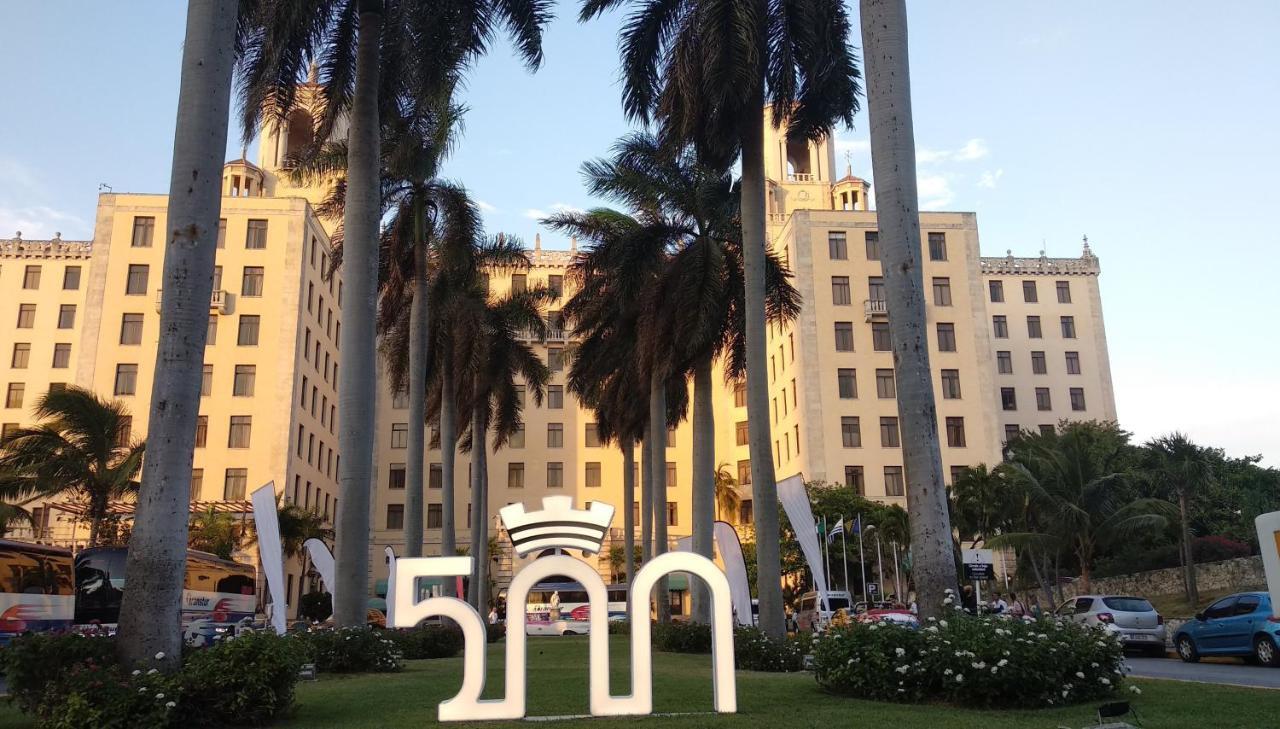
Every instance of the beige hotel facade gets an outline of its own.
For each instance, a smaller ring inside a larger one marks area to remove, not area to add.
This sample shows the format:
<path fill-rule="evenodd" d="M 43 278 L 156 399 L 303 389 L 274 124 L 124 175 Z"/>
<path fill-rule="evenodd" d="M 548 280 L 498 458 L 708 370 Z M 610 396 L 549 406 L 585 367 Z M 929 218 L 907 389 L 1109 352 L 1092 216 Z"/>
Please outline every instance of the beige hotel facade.
<path fill-rule="evenodd" d="M 309 127 L 305 115 L 265 132 L 257 163 L 236 159 L 224 167 L 224 195 L 191 499 L 232 509 L 262 483 L 273 482 L 281 498 L 317 510 L 331 522 L 337 508 L 337 377 L 342 277 L 324 278 L 335 221 L 318 218 L 313 207 L 323 191 L 295 187 L 278 172 L 290 145 L 299 143 Z M 769 127 L 766 132 L 769 242 L 791 267 L 804 304 L 796 321 L 769 330 L 770 421 L 778 475 L 852 485 L 870 498 L 906 505 L 900 435 L 874 210 L 868 210 L 869 184 L 849 174 L 838 177 L 831 143 L 789 144 Z M 1098 280 L 1101 267 L 1086 244 L 1079 258 L 982 257 L 975 213 L 924 212 L 920 219 L 930 345 L 944 466 L 951 470 L 1000 460 L 1003 441 L 1019 429 L 1049 428 L 1061 420 L 1116 419 Z M 6 390 L 0 421 L 5 429 L 32 423 L 34 401 L 49 388 L 75 383 L 126 403 L 136 437 L 144 437 L 158 332 L 167 203 L 163 194 L 101 194 L 92 241 L 0 240 L 0 386 Z M 560 330 L 535 345 L 554 372 L 543 405 L 526 404 L 523 434 L 489 458 L 491 533 L 504 540 L 495 512 L 517 501 L 534 511 L 545 495 L 570 494 L 579 502 L 621 503 L 622 455 L 596 441 L 592 417 L 566 389 L 565 376 L 573 342 Z M 383 546 L 403 547 L 407 398 L 379 387 L 371 558 L 374 581 L 384 581 Z M 714 399 L 716 461 L 740 479 L 741 507 L 719 518 L 749 526 L 752 512 L 744 394 L 739 386 L 721 383 Z M 666 513 L 672 540 L 690 533 L 692 434 L 687 423 L 668 433 Z M 491 292 L 545 283 L 564 292 L 547 310 L 552 320 L 572 290 L 566 271 L 574 249 L 543 249 L 538 236 L 527 271 L 493 272 Z M 87 531 L 69 511 L 34 501 L 38 527 L 11 536 L 63 544 L 82 543 Z M 425 554 L 439 553 L 441 519 L 440 450 L 428 449 Z M 459 542 L 466 543 L 469 508 L 468 454 L 459 454 L 455 485 Z M 296 563 L 288 566 L 290 614 L 316 580 Z M 601 556 L 591 562 L 608 578 L 608 548 L 622 537 L 619 514 Z M 516 567 L 507 549 L 498 573 L 500 587 Z"/>

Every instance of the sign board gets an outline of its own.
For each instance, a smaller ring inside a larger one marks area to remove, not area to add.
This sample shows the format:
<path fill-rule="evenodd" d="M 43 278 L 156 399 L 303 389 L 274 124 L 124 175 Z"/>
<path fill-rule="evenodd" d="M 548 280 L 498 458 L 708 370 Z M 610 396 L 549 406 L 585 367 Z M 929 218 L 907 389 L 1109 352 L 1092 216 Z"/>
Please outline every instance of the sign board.
<path fill-rule="evenodd" d="M 866 583 L 866 591 L 868 595 L 877 595 L 879 592 L 879 587 L 878 583 L 872 582 Z"/>
<path fill-rule="evenodd" d="M 964 579 L 969 581 L 976 580 L 986 580 L 994 578 L 994 551 L 990 549 L 963 549 L 962 554 L 962 560 L 964 568 Z"/>

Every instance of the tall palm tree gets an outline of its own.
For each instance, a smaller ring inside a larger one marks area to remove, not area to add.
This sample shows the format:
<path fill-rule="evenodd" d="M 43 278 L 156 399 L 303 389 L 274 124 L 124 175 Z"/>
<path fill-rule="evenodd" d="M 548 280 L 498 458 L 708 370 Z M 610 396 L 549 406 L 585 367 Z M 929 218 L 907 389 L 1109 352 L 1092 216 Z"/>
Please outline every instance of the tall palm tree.
<path fill-rule="evenodd" d="M 318 57 L 325 104 L 316 137 L 327 140 L 340 118 L 348 122 L 347 202 L 342 222 L 347 261 L 341 310 L 344 325 L 340 345 L 343 363 L 339 376 L 339 448 L 344 466 L 339 475 L 341 498 L 335 559 L 339 599 L 334 606 L 338 626 L 362 625 L 366 619 L 365 600 L 368 591 L 370 502 L 374 432 L 374 378 L 368 376 L 375 368 L 379 211 L 380 112 L 453 83 L 459 70 L 483 54 L 500 26 L 508 30 L 529 67 L 541 63 L 541 32 L 549 17 L 548 0 L 283 0 L 261 1 L 242 40 L 242 104 L 244 137 L 252 138 L 264 111 L 282 122 L 296 103 L 296 87 L 308 63 Z"/>
<path fill-rule="evenodd" d="M 252 530 L 238 516 L 225 512 L 219 512 L 212 507 L 191 518 L 189 527 L 188 548 L 206 552 L 228 560 L 232 559 L 234 553 L 252 544 L 256 539 Z"/>
<path fill-rule="evenodd" d="M 771 104 L 776 125 L 787 121 L 789 138 L 819 139 L 838 121 L 851 126 L 859 92 L 857 63 L 846 41 L 851 24 L 840 0 L 786 0 L 725 3 L 714 0 L 630 0 L 636 9 L 623 27 L 621 43 L 624 109 L 630 118 L 646 123 L 658 121 L 664 137 L 678 143 L 694 143 L 701 161 L 724 169 L 741 154 L 741 209 L 744 275 L 745 352 L 754 510 L 756 524 L 761 628 L 773 637 L 781 637 L 784 631 L 777 497 L 769 424 L 766 361 L 766 244 L 765 233 L 764 106 Z M 579 19 L 586 21 L 623 4 L 628 0 L 584 0 Z"/>
<path fill-rule="evenodd" d="M 732 473 L 730 464 L 726 462 L 721 462 L 717 465 L 714 475 L 714 481 L 716 512 L 716 519 L 725 520 L 725 514 L 729 514 L 727 518 L 736 520 L 736 511 L 740 503 L 740 497 L 737 490 L 738 486 L 737 478 Z"/>
<path fill-rule="evenodd" d="M 1018 488 L 1009 464 L 1001 464 L 990 470 L 984 463 L 975 467 L 965 468 L 951 486 L 953 523 L 961 538 L 971 540 L 971 546 L 975 547 L 987 538 L 1008 530 L 1014 519 L 1021 500 L 1014 497 Z"/>
<path fill-rule="evenodd" d="M 111 501 L 139 493 L 137 477 L 142 465 L 144 444 L 130 439 L 130 417 L 122 402 L 103 400 L 91 391 L 75 386 L 68 386 L 65 390 L 48 392 L 37 401 L 34 413 L 42 422 L 36 426 L 14 430 L 0 440 L 0 472 L 5 473 L 2 497 L 9 500 L 23 500 L 35 497 L 69 496 L 84 502 L 86 515 L 90 525 L 89 542 L 91 546 L 99 543 Z"/>
<path fill-rule="evenodd" d="M 1189 514 L 1189 503 L 1194 493 L 1202 491 L 1214 481 L 1214 460 L 1207 450 L 1196 445 L 1183 433 L 1176 432 L 1151 440 L 1146 445 L 1156 478 L 1173 490 L 1178 505 L 1184 569 L 1184 584 L 1188 604 L 1199 605 L 1199 598 L 1194 557 L 1192 551 L 1192 535 Z"/>
<path fill-rule="evenodd" d="M 30 511 L 20 505 L 9 503 L 0 503 L 0 538 L 5 538 L 8 533 L 16 527 L 28 527 L 36 531 L 38 527 Z"/>
<path fill-rule="evenodd" d="M 127 561 L 134 586 L 123 599 L 119 623 L 121 659 L 133 664 L 163 652 L 162 669 L 176 669 L 180 655 L 181 631 L 178 621 L 186 551 L 187 509 L 203 361 L 221 201 L 221 171 L 224 160 L 237 28 L 237 3 L 214 0 L 189 0 L 186 26 L 166 226 L 171 233 L 164 254 L 160 330 L 147 433 L 152 449 L 138 502 Z M 157 615 L 172 616 L 172 620 L 156 620 Z"/>
<path fill-rule="evenodd" d="M 860 14 L 866 63 L 873 171 L 875 176 L 877 217 L 894 358 L 908 502 L 911 517 L 913 566 L 921 615 L 936 616 L 941 613 L 946 590 L 955 588 L 957 583 L 931 373 L 925 309 L 913 127 L 911 105 L 905 0 L 860 0 Z"/>

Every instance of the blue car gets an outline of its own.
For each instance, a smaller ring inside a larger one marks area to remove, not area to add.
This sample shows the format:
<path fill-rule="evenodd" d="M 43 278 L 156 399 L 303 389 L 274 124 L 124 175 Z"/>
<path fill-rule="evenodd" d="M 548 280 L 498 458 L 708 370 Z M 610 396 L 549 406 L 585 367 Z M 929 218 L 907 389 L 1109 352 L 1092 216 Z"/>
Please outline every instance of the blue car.
<path fill-rule="evenodd" d="M 1179 628 L 1174 636 L 1174 645 L 1181 659 L 1186 662 L 1196 662 L 1203 656 L 1237 656 L 1268 666 L 1280 666 L 1280 617 L 1274 617 L 1269 594 L 1261 592 L 1248 592 L 1231 595 L 1218 600 Z"/>

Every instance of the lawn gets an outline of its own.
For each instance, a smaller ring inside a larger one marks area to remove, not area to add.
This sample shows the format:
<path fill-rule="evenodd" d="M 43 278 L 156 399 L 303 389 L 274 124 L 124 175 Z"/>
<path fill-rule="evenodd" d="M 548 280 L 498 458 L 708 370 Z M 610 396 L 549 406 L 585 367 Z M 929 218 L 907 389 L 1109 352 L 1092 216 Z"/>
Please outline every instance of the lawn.
<path fill-rule="evenodd" d="M 826 728 L 848 726 L 1008 729 L 1083 727 L 1092 721 L 1094 705 L 1038 711 L 974 711 L 941 706 L 895 705 L 833 697 L 820 692 L 810 674 L 787 675 L 738 672 L 739 715 L 712 715 L 709 657 L 655 653 L 655 711 L 675 714 L 664 718 L 549 721 L 540 726 L 581 728 L 613 726 L 712 727 L 819 727 Z M 410 662 L 403 673 L 344 677 L 330 676 L 299 685 L 296 715 L 277 726 L 299 729 L 398 729 L 435 725 L 437 703 L 455 694 L 461 683 L 461 658 Z M 1276 727 L 1280 709 L 1280 692 L 1161 681 L 1135 681 L 1144 693 L 1134 699 L 1145 726 L 1165 729 L 1215 727 Z M 528 713 L 532 716 L 561 716 L 587 714 L 587 644 L 584 638 L 530 638 Z M 627 644 L 617 636 L 610 643 L 613 691 L 620 694 L 627 667 Z M 501 696 L 503 644 L 490 646 L 489 679 L 485 698 Z M 15 708 L 0 708 L 0 729 L 30 729 L 31 725 Z"/>

